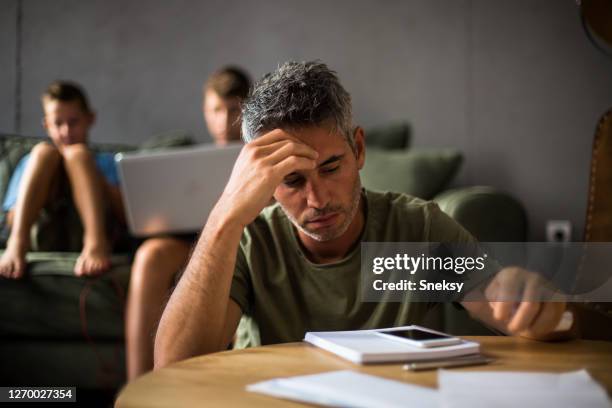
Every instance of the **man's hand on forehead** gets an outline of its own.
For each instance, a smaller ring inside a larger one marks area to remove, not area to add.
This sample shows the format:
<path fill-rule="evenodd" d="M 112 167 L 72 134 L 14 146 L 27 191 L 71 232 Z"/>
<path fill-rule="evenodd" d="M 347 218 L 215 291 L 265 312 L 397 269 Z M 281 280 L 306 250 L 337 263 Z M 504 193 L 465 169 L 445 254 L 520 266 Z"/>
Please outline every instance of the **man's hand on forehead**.
<path fill-rule="evenodd" d="M 279 129 L 275 129 L 249 143 L 256 152 L 257 157 L 264 156 L 268 157 L 266 162 L 275 165 L 281 164 L 284 160 L 293 156 L 302 157 L 314 160 L 318 159 L 318 153 L 311 147 L 286 131 Z"/>
<path fill-rule="evenodd" d="M 272 143 L 284 140 L 290 140 L 299 143 L 304 143 L 298 139 L 298 138 L 288 131 L 283 129 L 278 128 L 267 132 L 253 140 L 247 144 L 251 144 L 261 146 L 268 145 Z"/>
<path fill-rule="evenodd" d="M 245 226 L 254 220 L 261 210 L 269 203 L 276 188 L 283 180 L 286 175 L 296 172 L 315 169 L 317 165 L 318 152 L 287 132 L 278 128 L 265 134 L 244 146 L 235 164 L 229 181 L 218 203 L 224 216 L 234 220 Z"/>

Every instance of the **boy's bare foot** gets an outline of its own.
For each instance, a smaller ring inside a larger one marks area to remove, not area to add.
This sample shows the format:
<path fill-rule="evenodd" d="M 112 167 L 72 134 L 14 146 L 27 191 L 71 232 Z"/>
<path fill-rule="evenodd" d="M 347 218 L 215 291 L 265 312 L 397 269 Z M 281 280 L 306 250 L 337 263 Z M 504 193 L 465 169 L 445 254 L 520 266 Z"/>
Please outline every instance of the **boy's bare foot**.
<path fill-rule="evenodd" d="M 75 264 L 74 272 L 76 276 L 95 276 L 100 274 L 109 269 L 111 265 L 110 258 L 110 250 L 107 249 L 107 246 L 89 246 L 85 245 Z"/>
<path fill-rule="evenodd" d="M 0 258 L 0 276 L 7 278 L 20 279 L 24 274 L 26 266 L 25 255 L 27 251 L 27 245 L 19 242 L 9 240 L 5 251 Z"/>

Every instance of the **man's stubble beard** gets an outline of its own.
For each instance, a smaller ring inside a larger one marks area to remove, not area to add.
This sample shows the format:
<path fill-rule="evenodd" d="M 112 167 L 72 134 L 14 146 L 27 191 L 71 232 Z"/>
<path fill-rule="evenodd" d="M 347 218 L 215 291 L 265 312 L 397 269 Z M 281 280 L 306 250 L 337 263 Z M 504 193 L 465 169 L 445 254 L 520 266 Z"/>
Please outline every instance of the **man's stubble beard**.
<path fill-rule="evenodd" d="M 319 242 L 324 242 L 332 240 L 341 236 L 347 231 L 358 211 L 361 195 L 361 187 L 360 178 L 356 177 L 352 192 L 352 197 L 350 207 L 346 210 L 342 208 L 332 208 L 321 210 L 321 216 L 327 213 L 334 212 L 341 210 L 340 212 L 346 216 L 342 224 L 334 230 L 321 234 L 308 230 L 305 223 L 302 224 L 294 217 L 279 203 L 283 211 L 287 216 L 295 227 L 300 231 L 309 237 Z"/>

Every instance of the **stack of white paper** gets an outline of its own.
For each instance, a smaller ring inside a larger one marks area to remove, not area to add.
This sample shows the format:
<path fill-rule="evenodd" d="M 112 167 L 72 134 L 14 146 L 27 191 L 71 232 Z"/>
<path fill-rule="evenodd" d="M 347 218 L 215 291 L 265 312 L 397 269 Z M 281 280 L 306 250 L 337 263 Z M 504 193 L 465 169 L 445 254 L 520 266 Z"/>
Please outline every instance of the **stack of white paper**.
<path fill-rule="evenodd" d="M 486 408 L 493 407 L 500 408 L 513 407 L 527 408 L 531 407 L 578 408 L 610 408 L 611 404 L 604 389 L 590 377 L 586 370 L 558 374 L 554 373 L 500 372 L 467 372 L 461 371 L 455 372 L 440 370 L 438 378 L 441 406 L 445 408 Z"/>
<path fill-rule="evenodd" d="M 416 329 L 440 333 L 420 326 L 414 325 L 387 329 L 367 330 L 319 332 L 306 332 L 305 341 L 356 363 L 371 363 L 417 361 L 441 359 L 479 353 L 479 343 L 463 340 L 458 344 L 443 347 L 423 348 L 380 336 L 375 332 L 399 329 Z"/>
<path fill-rule="evenodd" d="M 334 407 L 374 407 L 389 408 L 410 406 L 428 408 L 440 407 L 445 408 L 543 408 L 608 408 L 612 406 L 604 389 L 590 377 L 585 370 L 560 374 L 548 373 L 506 372 L 469 372 L 463 371 L 453 372 L 440 370 L 438 378 L 439 390 L 418 386 L 352 371 L 346 370 L 318 374 L 275 379 L 248 385 L 246 390 L 275 397 Z"/>
<path fill-rule="evenodd" d="M 438 393 L 433 389 L 423 387 L 385 379 L 378 377 L 347 370 L 343 371 L 336 371 L 320 374 L 275 379 L 246 386 L 248 391 L 260 393 L 281 398 L 334 407 L 345 407 L 368 408 L 372 407 L 389 408 L 412 406 L 426 408 L 434 408 L 439 406 Z"/>

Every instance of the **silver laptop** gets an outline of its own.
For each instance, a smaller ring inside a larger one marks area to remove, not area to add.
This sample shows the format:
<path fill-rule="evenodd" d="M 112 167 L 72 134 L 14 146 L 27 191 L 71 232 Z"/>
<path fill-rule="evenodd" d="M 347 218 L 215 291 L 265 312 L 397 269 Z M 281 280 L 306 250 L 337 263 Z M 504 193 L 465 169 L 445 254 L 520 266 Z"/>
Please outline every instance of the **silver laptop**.
<path fill-rule="evenodd" d="M 224 147 L 208 145 L 154 152 L 120 153 L 115 156 L 118 169 L 128 226 L 132 234 L 139 237 L 171 233 L 182 233 L 199 232 L 206 223 L 208 216 L 224 189 L 242 145 L 237 144 Z"/>

